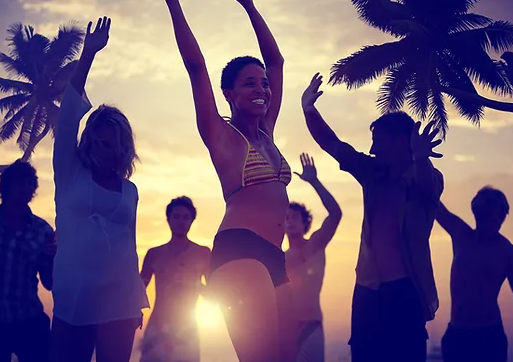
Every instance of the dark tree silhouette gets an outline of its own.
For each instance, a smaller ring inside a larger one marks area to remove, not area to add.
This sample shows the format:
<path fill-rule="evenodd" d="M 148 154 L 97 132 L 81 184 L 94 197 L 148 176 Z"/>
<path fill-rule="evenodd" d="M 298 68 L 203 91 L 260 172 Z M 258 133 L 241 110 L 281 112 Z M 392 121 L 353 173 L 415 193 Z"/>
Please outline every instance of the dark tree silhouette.
<path fill-rule="evenodd" d="M 8 74 L 10 79 L 0 78 L 0 91 L 9 94 L 0 100 L 0 111 L 4 116 L 0 129 L 0 143 L 9 140 L 18 133 L 17 144 L 23 152 L 22 160 L 29 160 L 36 146 L 49 132 L 53 133 L 56 126 L 56 117 L 59 109 L 59 105 L 65 86 L 71 75 L 83 41 L 84 31 L 80 28 L 73 24 L 61 26 L 56 37 L 51 40 L 40 34 L 34 33 L 34 27 L 16 23 L 9 27 L 7 40 L 9 48 L 8 54 L 0 53 L 0 63 Z"/>
<path fill-rule="evenodd" d="M 502 54 L 501 59 L 500 61 L 499 59 L 500 66 L 502 66 L 505 72 L 505 73 L 509 80 L 512 85 L 513 85 L 513 52 L 506 52 Z"/>
<path fill-rule="evenodd" d="M 401 109 L 406 102 L 418 118 L 435 120 L 445 136 L 448 126 L 447 113 L 444 101 L 444 94 L 465 118 L 478 125 L 484 114 L 484 107 L 513 112 L 513 104 L 488 99 L 478 94 L 475 83 L 501 96 L 513 94 L 513 79 L 506 74 L 506 63 L 493 60 L 488 53 L 493 50 L 500 53 L 513 48 L 513 24 L 505 21 L 495 21 L 487 17 L 469 12 L 478 0 L 352 0 L 361 20 L 373 27 L 400 39 L 394 42 L 367 46 L 333 65 L 330 77 L 330 84 L 345 84 L 350 89 L 357 88 L 385 74 L 385 79 L 379 90 L 377 102 L 379 109 L 384 113 Z"/>

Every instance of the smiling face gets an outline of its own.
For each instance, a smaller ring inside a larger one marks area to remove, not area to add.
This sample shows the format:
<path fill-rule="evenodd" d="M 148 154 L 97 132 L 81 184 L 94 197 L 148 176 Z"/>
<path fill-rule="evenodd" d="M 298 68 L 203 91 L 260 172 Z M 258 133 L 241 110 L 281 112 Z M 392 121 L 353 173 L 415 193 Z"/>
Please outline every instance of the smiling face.
<path fill-rule="evenodd" d="M 269 86 L 269 82 L 265 70 L 257 64 L 248 64 L 241 69 L 236 78 L 234 84 L 233 89 L 225 89 L 223 92 L 227 100 L 231 105 L 233 111 L 237 111 L 256 116 L 263 116 L 267 113 L 271 100 L 272 94 Z"/>

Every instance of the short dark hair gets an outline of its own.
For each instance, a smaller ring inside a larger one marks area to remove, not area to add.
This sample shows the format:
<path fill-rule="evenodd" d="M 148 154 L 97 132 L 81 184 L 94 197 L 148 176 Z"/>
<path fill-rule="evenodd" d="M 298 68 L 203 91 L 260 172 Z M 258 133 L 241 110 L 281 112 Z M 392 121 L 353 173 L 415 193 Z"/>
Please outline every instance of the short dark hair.
<path fill-rule="evenodd" d="M 241 70 L 248 65 L 253 64 L 257 65 L 263 69 L 265 69 L 264 64 L 258 59 L 254 57 L 250 56 L 241 56 L 233 59 L 229 62 L 227 64 L 222 71 L 221 80 L 221 90 L 234 89 L 236 79 Z"/>
<path fill-rule="evenodd" d="M 192 201 L 189 197 L 185 196 L 181 196 L 171 200 L 171 202 L 167 205 L 166 210 L 166 217 L 170 217 L 169 216 L 174 208 L 178 206 L 183 206 L 187 208 L 188 208 L 191 213 L 192 217 L 193 222 L 194 221 L 197 215 L 197 211 Z"/>
<path fill-rule="evenodd" d="M 509 213 L 509 204 L 505 194 L 501 191 L 490 186 L 486 186 L 480 189 L 473 199 L 471 203 L 471 208 L 474 215 L 476 219 L 480 218 L 487 215 L 490 211 L 490 209 L 494 209 L 498 208 L 501 216 L 504 221 Z"/>
<path fill-rule="evenodd" d="M 378 130 L 382 130 L 389 133 L 396 135 L 411 135 L 414 129 L 415 121 L 405 112 L 400 111 L 398 112 L 391 112 L 383 115 L 373 122 L 370 126 L 370 131 Z"/>
<path fill-rule="evenodd" d="M 6 168 L 0 175 L 0 197 L 3 199 L 11 192 L 12 186 L 16 184 L 21 179 L 30 181 L 33 189 L 32 196 L 34 196 L 38 186 L 38 179 L 36 169 L 29 163 L 21 160 L 17 160 Z"/>
<path fill-rule="evenodd" d="M 290 209 L 298 211 L 300 213 L 304 226 L 304 232 L 305 234 L 310 230 L 313 218 L 312 214 L 311 213 L 306 207 L 303 203 L 294 202 L 290 202 L 289 207 Z"/>

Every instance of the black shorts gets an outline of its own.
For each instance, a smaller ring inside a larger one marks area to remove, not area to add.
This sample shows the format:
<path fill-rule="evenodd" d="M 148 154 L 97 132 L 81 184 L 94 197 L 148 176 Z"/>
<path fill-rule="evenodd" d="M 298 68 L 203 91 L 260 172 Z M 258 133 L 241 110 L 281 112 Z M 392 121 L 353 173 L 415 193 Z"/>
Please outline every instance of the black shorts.
<path fill-rule="evenodd" d="M 471 329 L 463 328 L 459 328 L 449 325 L 443 338 L 441 344 L 443 357 L 445 362 L 458 362 L 462 361 L 467 362 L 506 362 L 507 358 L 508 342 L 502 324 L 495 326 Z"/>
<path fill-rule="evenodd" d="M 286 271 L 285 260 L 285 253 L 270 242 L 248 229 L 229 229 L 218 232 L 215 237 L 210 262 L 210 269 L 209 274 L 211 274 L 217 269 L 228 262 L 241 259 L 254 259 L 262 263 L 268 271 L 274 285 L 276 287 L 289 281 Z"/>
<path fill-rule="evenodd" d="M 414 285 L 409 278 L 383 283 L 377 291 L 359 285 L 355 286 L 353 298 L 351 322 L 351 337 L 350 342 L 353 362 L 426 362 L 426 342 L 428 335 L 425 326 L 425 320 L 421 303 Z"/>

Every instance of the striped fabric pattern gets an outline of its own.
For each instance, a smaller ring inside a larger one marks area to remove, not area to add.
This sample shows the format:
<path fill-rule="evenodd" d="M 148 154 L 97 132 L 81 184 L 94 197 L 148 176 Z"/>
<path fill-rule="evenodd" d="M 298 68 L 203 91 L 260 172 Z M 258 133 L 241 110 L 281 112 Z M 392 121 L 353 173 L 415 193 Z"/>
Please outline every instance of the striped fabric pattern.
<path fill-rule="evenodd" d="M 279 181 L 287 185 L 291 182 L 291 169 L 283 156 L 280 152 L 281 161 L 281 165 L 279 173 L 277 173 L 273 166 L 257 151 L 251 146 L 249 148 L 243 173 L 243 187 L 245 187 L 257 184 L 274 181 Z"/>

